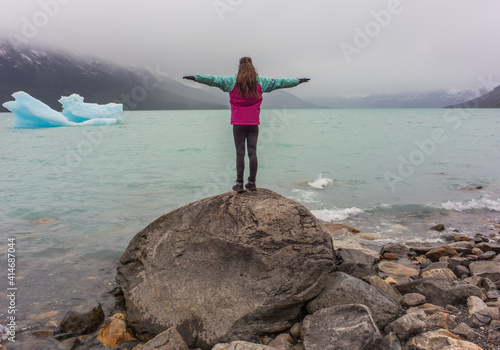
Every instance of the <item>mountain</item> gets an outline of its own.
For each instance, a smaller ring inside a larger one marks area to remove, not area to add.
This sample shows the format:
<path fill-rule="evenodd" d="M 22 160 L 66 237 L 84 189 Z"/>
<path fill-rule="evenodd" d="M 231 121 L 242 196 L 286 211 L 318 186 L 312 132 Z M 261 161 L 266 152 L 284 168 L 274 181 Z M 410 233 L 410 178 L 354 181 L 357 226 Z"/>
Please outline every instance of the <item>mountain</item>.
<path fill-rule="evenodd" d="M 500 85 L 495 88 L 487 93 L 463 103 L 454 105 L 447 106 L 447 108 L 500 108 Z"/>
<path fill-rule="evenodd" d="M 358 96 L 336 96 L 328 98 L 315 99 L 311 99 L 311 102 L 333 108 L 441 108 L 448 105 L 462 103 L 471 99 L 476 98 L 486 91 L 476 89 L 466 89 L 462 90 L 445 90 L 425 91 L 409 93 L 404 93 L 370 94 Z"/>
<path fill-rule="evenodd" d="M 123 67 L 115 63 L 66 51 L 28 46 L 2 41 L 0 45 L 0 113 L 7 111 L 1 104 L 14 98 L 10 95 L 17 91 L 24 91 L 55 109 L 60 111 L 61 107 L 58 101 L 60 97 L 76 93 L 84 97 L 85 102 L 103 104 L 113 102 L 122 103 L 125 110 L 211 109 L 229 109 L 228 95 L 217 89 L 201 86 L 192 82 L 182 83 L 171 78 L 164 67 L 147 67 L 143 69 Z M 291 94 L 284 91 L 277 91 L 265 96 L 263 108 L 317 108 L 319 107 L 302 100 Z M 193 84 L 193 88 L 186 85 Z"/>

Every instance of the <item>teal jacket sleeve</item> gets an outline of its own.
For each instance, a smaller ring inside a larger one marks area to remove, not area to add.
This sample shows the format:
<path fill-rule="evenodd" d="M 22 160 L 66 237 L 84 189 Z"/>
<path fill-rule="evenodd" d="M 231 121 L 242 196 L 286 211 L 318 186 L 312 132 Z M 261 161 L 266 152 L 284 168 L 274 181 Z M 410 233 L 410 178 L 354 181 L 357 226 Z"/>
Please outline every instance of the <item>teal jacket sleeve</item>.
<path fill-rule="evenodd" d="M 262 92 L 270 92 L 277 89 L 288 88 L 296 86 L 299 84 L 299 79 L 297 78 L 272 79 L 270 78 L 258 77 L 258 81 L 261 86 L 262 90 Z"/>
<path fill-rule="evenodd" d="M 236 76 L 232 76 L 226 77 L 218 76 L 207 74 L 200 74 L 195 76 L 195 80 L 196 82 L 211 86 L 220 88 L 223 92 L 231 92 L 234 87 L 236 80 Z"/>

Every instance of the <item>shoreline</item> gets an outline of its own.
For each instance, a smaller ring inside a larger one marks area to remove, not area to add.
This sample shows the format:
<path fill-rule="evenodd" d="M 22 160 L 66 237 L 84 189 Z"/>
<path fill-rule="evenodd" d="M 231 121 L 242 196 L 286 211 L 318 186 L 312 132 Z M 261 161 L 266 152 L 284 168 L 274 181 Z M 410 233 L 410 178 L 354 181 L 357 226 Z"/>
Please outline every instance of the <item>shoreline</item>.
<path fill-rule="evenodd" d="M 40 330 L 56 330 L 65 312 L 69 308 L 79 306 L 87 297 L 102 304 L 105 310 L 106 318 L 117 312 L 123 312 L 123 310 L 117 307 L 115 293 L 118 286 L 114 278 L 116 271 L 117 260 L 108 262 L 107 266 L 101 266 L 94 274 L 85 276 L 78 284 L 81 290 L 75 289 L 71 300 L 39 301 L 32 305 L 31 311 L 26 311 L 24 319 L 20 320 L 17 336 L 20 341 L 26 340 L 32 337 L 33 332 Z M 346 224 L 340 224 L 322 223 L 325 230 L 331 235 L 335 251 L 353 249 L 364 253 L 370 256 L 379 258 L 379 250 L 385 243 L 379 242 L 376 234 L 364 232 Z M 436 247 L 452 242 L 455 236 L 461 236 L 460 229 L 448 229 L 445 224 L 444 230 L 436 231 L 428 227 L 427 234 L 439 237 L 443 241 L 424 244 L 427 248 Z M 482 229 L 493 240 L 500 241 L 500 221 L 496 221 L 493 217 L 479 222 Z M 404 242 L 409 247 L 422 246 L 422 243 Z M 71 271 L 64 273 L 65 267 L 58 273 L 62 273 L 61 278 L 72 275 Z M 6 349 L 22 349 L 17 344 Z M 29 282 L 34 286 L 37 281 L 33 279 Z M 23 280 L 30 277 L 21 277 L 21 286 Z M 1 345 L 10 345 L 5 340 Z M 4 324 L 6 320 L 0 320 L 0 324 Z M 87 296 L 83 294 L 86 290 Z M 103 289 L 103 285 L 108 286 Z M 59 285 L 55 289 L 60 289 Z"/>

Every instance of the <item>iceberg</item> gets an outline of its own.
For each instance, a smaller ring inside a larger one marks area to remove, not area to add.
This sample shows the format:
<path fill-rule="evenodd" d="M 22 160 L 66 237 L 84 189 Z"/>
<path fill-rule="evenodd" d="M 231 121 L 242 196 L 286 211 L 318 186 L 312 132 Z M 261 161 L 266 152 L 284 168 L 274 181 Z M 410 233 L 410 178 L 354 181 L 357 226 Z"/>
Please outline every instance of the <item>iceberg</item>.
<path fill-rule="evenodd" d="M 92 103 L 84 103 L 84 98 L 77 94 L 73 94 L 66 97 L 63 96 L 59 101 L 63 107 L 63 111 L 59 112 L 53 109 L 44 103 L 23 91 L 19 91 L 12 94 L 15 100 L 3 103 L 3 106 L 14 114 L 13 125 L 17 128 L 53 127 L 66 126 L 110 125 L 120 123 L 123 115 L 123 104 L 110 103 L 105 105 L 100 105 Z"/>

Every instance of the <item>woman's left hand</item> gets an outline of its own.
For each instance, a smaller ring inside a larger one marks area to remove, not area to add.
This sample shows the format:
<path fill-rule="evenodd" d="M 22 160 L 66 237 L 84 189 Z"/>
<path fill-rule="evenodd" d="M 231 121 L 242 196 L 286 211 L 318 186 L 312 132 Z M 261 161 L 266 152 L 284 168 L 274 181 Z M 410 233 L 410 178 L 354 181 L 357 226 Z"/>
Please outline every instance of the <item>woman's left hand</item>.
<path fill-rule="evenodd" d="M 307 82 L 311 79 L 307 78 L 299 78 L 299 84 L 306 82 Z"/>

